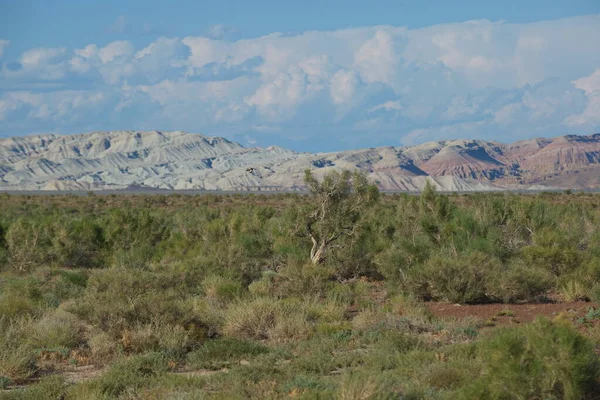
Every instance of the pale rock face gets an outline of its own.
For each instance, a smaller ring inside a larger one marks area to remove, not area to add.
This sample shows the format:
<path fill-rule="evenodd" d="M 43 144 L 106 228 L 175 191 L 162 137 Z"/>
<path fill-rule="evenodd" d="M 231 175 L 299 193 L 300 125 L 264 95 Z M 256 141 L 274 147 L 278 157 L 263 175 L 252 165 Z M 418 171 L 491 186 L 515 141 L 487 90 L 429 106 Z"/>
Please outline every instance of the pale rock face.
<path fill-rule="evenodd" d="M 507 144 L 477 140 L 459 140 L 432 142 L 410 147 L 386 147 L 318 154 L 298 153 L 275 146 L 264 148 L 247 148 L 225 139 L 178 131 L 168 132 L 111 131 L 66 136 L 46 135 L 0 139 L 0 190 L 76 190 L 123 189 L 134 186 L 182 190 L 304 190 L 304 170 L 310 167 L 318 178 L 333 169 L 362 169 L 383 190 L 419 191 L 429 179 L 440 191 L 481 191 L 511 189 L 574 187 L 579 188 L 600 188 L 600 134 L 585 136 L 566 136 L 553 139 L 534 139 Z"/>

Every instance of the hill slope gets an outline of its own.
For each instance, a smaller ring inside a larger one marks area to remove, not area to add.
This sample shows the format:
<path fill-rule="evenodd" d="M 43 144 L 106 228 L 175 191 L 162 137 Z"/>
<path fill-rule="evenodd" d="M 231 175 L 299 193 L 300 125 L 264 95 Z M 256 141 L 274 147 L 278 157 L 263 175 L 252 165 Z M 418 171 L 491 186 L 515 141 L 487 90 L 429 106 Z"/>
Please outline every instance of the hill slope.
<path fill-rule="evenodd" d="M 292 190 L 302 188 L 303 170 L 313 168 L 317 177 L 332 168 L 361 168 L 385 190 L 420 190 L 428 179 L 432 179 L 439 189 L 455 191 L 525 189 L 531 186 L 542 187 L 600 188 L 600 134 L 585 136 L 565 136 L 552 139 L 534 139 L 507 144 L 478 140 L 458 140 L 433 142 L 410 147 L 385 147 L 329 153 L 299 153 L 278 147 L 248 148 L 222 138 L 182 132 L 163 132 L 111 131 L 68 136 L 48 135 L 0 139 L 0 189 L 58 190 L 122 189 L 133 186 L 173 189 L 235 190 Z M 246 171 L 251 166 L 254 172 Z"/>

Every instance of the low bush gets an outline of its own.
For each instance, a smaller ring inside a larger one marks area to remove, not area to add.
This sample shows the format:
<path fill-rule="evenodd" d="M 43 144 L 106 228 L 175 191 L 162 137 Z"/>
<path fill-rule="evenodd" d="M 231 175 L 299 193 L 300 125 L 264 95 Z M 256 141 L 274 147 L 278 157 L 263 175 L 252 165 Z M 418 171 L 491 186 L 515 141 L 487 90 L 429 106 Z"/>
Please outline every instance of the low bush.
<path fill-rule="evenodd" d="M 232 305 L 227 311 L 225 315 L 225 324 L 222 331 L 227 335 L 235 338 L 244 339 L 267 339 L 271 336 L 271 331 L 276 324 L 276 319 L 280 310 L 279 304 L 275 300 L 268 298 L 258 298 L 249 302 L 241 302 Z"/>
<path fill-rule="evenodd" d="M 491 298 L 497 299 L 506 303 L 510 303 L 532 301 L 541 301 L 545 300 L 547 293 L 556 286 L 556 280 L 554 276 L 545 269 L 527 264 L 516 260 L 507 266 L 506 270 L 494 276 L 488 286 L 488 292 Z"/>
<path fill-rule="evenodd" d="M 0 376 L 7 377 L 11 382 L 21 383 L 30 378 L 38 371 L 37 362 L 32 347 L 25 345 L 18 345 L 7 347 L 4 343 L 0 349 Z"/>
<path fill-rule="evenodd" d="M 112 359 L 121 352 L 122 346 L 117 340 L 107 333 L 98 329 L 87 334 L 87 344 L 91 352 L 91 356 L 95 362 L 101 365 Z"/>
<path fill-rule="evenodd" d="M 160 351 L 174 359 L 179 359 L 192 349 L 200 345 L 200 341 L 194 340 L 190 332 L 182 326 L 176 325 L 172 325 L 158 321 L 148 324 L 140 324 L 124 331 L 121 339 L 121 343 L 124 351 L 128 353 L 142 353 L 156 351 Z"/>
<path fill-rule="evenodd" d="M 211 275 L 204 279 L 201 285 L 202 292 L 204 293 L 206 299 L 213 305 L 222 307 L 240 297 L 244 291 L 242 282 L 235 279 L 216 275 Z"/>
<path fill-rule="evenodd" d="M 47 376 L 42 378 L 33 385 L 24 389 L 16 390 L 12 390 L 2 393 L 1 398 L 7 400 L 29 400 L 33 399 L 38 400 L 47 400 L 66 399 L 68 396 L 68 386 L 63 378 L 59 376 Z"/>
<path fill-rule="evenodd" d="M 556 229 L 548 228 L 543 228 L 534 237 L 534 244 L 522 248 L 523 258 L 528 265 L 540 267 L 546 269 L 555 275 L 560 276 L 571 272 L 580 266 L 582 259 L 581 254 L 577 249 L 576 244 L 573 239 L 573 235 L 566 235 Z"/>
<path fill-rule="evenodd" d="M 132 329 L 140 324 L 148 324 L 160 319 L 166 323 L 184 325 L 186 321 L 194 318 L 192 305 L 183 301 L 187 291 L 182 281 L 176 276 L 165 273 L 135 270 L 119 270 L 108 269 L 93 271 L 88 280 L 85 295 L 76 301 L 65 303 L 64 308 L 76 315 L 83 320 L 109 333 L 114 337 L 120 337 L 125 329 Z"/>
<path fill-rule="evenodd" d="M 248 301 L 241 301 L 231 305 L 225 314 L 225 323 L 223 329 L 224 334 L 236 338 L 262 340 L 269 339 L 277 341 L 297 340 L 307 338 L 315 329 L 317 322 L 336 322 L 343 319 L 344 307 L 332 302 L 321 302 L 312 297 L 308 296 L 302 299 L 294 298 L 279 300 L 261 297 Z"/>
<path fill-rule="evenodd" d="M 411 270 L 405 284 L 408 290 L 419 295 L 423 298 L 429 300 L 441 300 L 456 303 L 475 303 L 488 302 L 493 300 L 489 294 L 489 284 L 495 276 L 502 272 L 502 266 L 499 261 L 484 253 L 475 252 L 469 254 L 454 256 L 444 256 L 440 255 L 431 257 L 422 268 L 415 268 Z"/>
<path fill-rule="evenodd" d="M 336 272 L 328 266 L 301 263 L 300 265 L 292 264 L 284 267 L 280 269 L 278 274 L 274 278 L 275 289 L 274 290 L 275 295 L 279 297 L 298 296 L 310 295 L 321 296 L 325 294 L 329 286 L 329 282 Z"/>
<path fill-rule="evenodd" d="M 559 321 L 553 322 L 547 319 L 539 318 L 534 322 L 519 329 L 506 329 L 498 331 L 492 338 L 481 342 L 479 356 L 483 362 L 483 370 L 480 377 L 472 384 L 461 391 L 461 398 L 534 398 L 557 399 L 582 399 L 598 393 L 600 380 L 600 363 L 593 351 L 593 345 L 567 323 Z"/>
<path fill-rule="evenodd" d="M 0 397 L 35 398 L 94 399 L 121 398 L 433 398 L 593 398 L 598 380 L 597 357 L 587 340 L 560 322 L 537 321 L 530 327 L 518 313 L 486 321 L 476 318 L 436 319 L 423 299 L 467 303 L 600 299 L 600 196 L 589 194 L 566 197 L 562 194 L 524 195 L 501 193 L 441 195 L 430 186 L 422 195 L 383 195 L 378 202 L 347 219 L 335 213 L 352 211 L 325 203 L 332 226 L 315 220 L 313 233 L 332 240 L 324 253 L 310 260 L 311 242 L 305 219 L 320 213 L 314 197 L 291 194 L 168 196 L 117 195 L 75 196 L 0 196 L 0 388 L 10 386 Z M 599 340 L 596 310 L 582 316 L 569 315 L 581 333 Z M 100 376 L 71 385 L 51 376 L 82 367 Z M 509 329 L 494 330 L 504 323 L 515 324 Z M 322 193 L 321 200 L 335 200 Z M 23 383 L 28 388 L 13 390 Z"/>
<path fill-rule="evenodd" d="M 11 224 L 6 234 L 5 239 L 8 252 L 9 262 L 14 269 L 20 272 L 28 271 L 47 264 L 51 261 L 52 257 L 51 246 L 52 234 L 50 225 L 48 221 L 35 220 L 32 218 L 20 218 Z"/>
<path fill-rule="evenodd" d="M 119 361 L 112 365 L 102 376 L 83 385 L 70 393 L 75 398 L 81 398 L 76 394 L 80 391 L 85 393 L 92 398 L 116 398 L 125 393 L 133 394 L 140 389 L 157 383 L 159 378 L 165 374 L 169 369 L 168 364 L 168 360 L 164 355 L 154 352 L 133 357 Z"/>
<path fill-rule="evenodd" d="M 83 342 L 83 332 L 84 328 L 79 320 L 74 316 L 61 310 L 57 310 L 48 313 L 32 324 L 31 329 L 27 338 L 27 341 L 32 347 L 40 349 L 59 348 L 74 348 Z"/>

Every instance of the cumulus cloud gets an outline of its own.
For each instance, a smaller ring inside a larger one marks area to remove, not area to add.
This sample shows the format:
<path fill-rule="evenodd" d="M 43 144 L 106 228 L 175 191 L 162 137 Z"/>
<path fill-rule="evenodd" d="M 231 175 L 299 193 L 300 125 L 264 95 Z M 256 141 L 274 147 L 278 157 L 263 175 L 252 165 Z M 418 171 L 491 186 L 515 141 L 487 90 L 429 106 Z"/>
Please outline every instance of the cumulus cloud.
<path fill-rule="evenodd" d="M 32 85 L 41 84 L 41 86 L 52 87 L 52 83 L 64 79 L 67 74 L 68 70 L 66 62 L 67 52 L 66 48 L 35 48 L 23 52 L 18 60 L 4 63 L 0 72 L 0 89 L 5 88 L 5 89 L 18 87 L 20 83 L 26 83 Z"/>
<path fill-rule="evenodd" d="M 587 77 L 583 77 L 572 82 L 576 88 L 581 89 L 588 95 L 600 90 L 600 68 L 597 68 L 591 75 Z"/>
<path fill-rule="evenodd" d="M 592 128 L 592 129 L 600 125 L 600 68 L 598 68 L 589 77 L 583 77 L 572 82 L 575 87 L 584 91 L 587 98 L 587 104 L 581 113 L 568 116 L 565 120 L 566 124 L 570 126 L 586 126 Z"/>
<path fill-rule="evenodd" d="M 390 32 L 378 28 L 372 38 L 366 41 L 354 54 L 354 66 L 365 82 L 380 82 L 395 87 L 398 81 L 398 74 L 401 70 L 399 67 L 402 60 L 401 56 L 403 52 L 403 44 L 407 41 L 402 37 L 393 36 Z"/>
<path fill-rule="evenodd" d="M 42 129 L 73 131 L 135 127 L 190 130 L 255 140 L 262 144 L 281 144 L 304 137 L 312 144 L 311 135 L 339 143 L 339 148 L 358 145 L 387 144 L 411 143 L 457 137 L 482 137 L 490 139 L 510 140 L 537 135 L 550 136 L 580 130 L 582 134 L 600 128 L 600 43 L 582 38 L 600 37 L 600 15 L 524 24 L 513 24 L 483 20 L 439 25 L 410 30 L 402 27 L 379 26 L 329 31 L 310 31 L 295 35 L 272 34 L 258 38 L 234 40 L 235 30 L 222 25 L 211 26 L 205 36 L 161 37 L 140 48 L 123 39 L 102 45 L 92 44 L 71 51 L 61 47 L 29 49 L 16 60 L 2 60 L 0 71 L 0 134 L 19 134 Z M 125 16 L 115 19 L 110 31 L 120 35 L 129 29 Z M 0 57 L 8 42 L 0 40 Z M 263 143 L 260 135 L 268 135 L 272 143 Z"/>
<path fill-rule="evenodd" d="M 57 59 L 61 59 L 65 56 L 66 52 L 66 48 L 35 48 L 27 51 L 23 53 L 20 59 L 20 62 L 24 69 L 33 69 L 41 67 L 46 67 L 51 64 Z"/>
<path fill-rule="evenodd" d="M 97 54 L 103 64 L 109 63 L 118 58 L 132 55 L 134 51 L 134 47 L 130 42 L 126 41 L 115 41 L 102 48 L 97 51 Z"/>
<path fill-rule="evenodd" d="M 361 79 L 356 72 L 348 70 L 339 70 L 332 76 L 330 84 L 330 92 L 333 103 L 337 105 L 351 102 L 355 97 L 356 91 Z"/>

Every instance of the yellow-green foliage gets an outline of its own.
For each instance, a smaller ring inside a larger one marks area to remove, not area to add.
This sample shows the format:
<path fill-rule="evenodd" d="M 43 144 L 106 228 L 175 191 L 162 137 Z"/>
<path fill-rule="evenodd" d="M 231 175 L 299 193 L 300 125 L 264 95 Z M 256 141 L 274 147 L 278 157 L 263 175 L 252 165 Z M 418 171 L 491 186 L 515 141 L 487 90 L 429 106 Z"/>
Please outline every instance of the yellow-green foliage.
<path fill-rule="evenodd" d="M 600 375 L 597 356 L 590 341 L 599 339 L 597 311 L 593 309 L 577 324 L 590 340 L 562 322 L 537 321 L 530 325 L 523 322 L 497 332 L 482 319 L 441 320 L 433 316 L 424 300 L 442 300 L 456 303 L 533 302 L 559 296 L 566 300 L 600 300 L 600 196 L 592 194 L 501 194 L 443 195 L 429 187 L 421 196 L 403 194 L 381 195 L 378 203 L 358 176 L 364 192 L 353 195 L 344 186 L 343 199 L 326 204 L 330 219 L 313 222 L 314 233 L 333 235 L 342 230 L 345 236 L 332 240 L 324 258 L 310 261 L 312 242 L 304 218 L 315 213 L 315 199 L 322 197 L 291 194 L 255 195 L 190 195 L 0 196 L 0 390 L 0 398 L 108 399 L 113 398 L 430 398 L 434 399 L 507 398 L 593 398 Z M 314 190 L 338 182 L 332 179 Z"/>
<path fill-rule="evenodd" d="M 568 323 L 551 321 L 541 318 L 521 329 L 508 329 L 499 331 L 491 338 L 483 342 L 480 347 L 480 355 L 484 366 L 480 377 L 462 393 L 463 398 L 535 398 L 560 399 L 582 399 L 598 392 L 599 386 L 600 364 L 598 358 L 594 353 L 592 343 L 578 333 Z"/>

